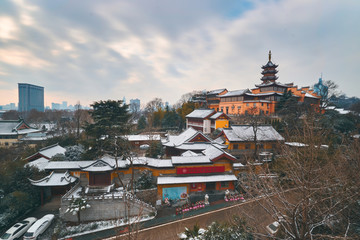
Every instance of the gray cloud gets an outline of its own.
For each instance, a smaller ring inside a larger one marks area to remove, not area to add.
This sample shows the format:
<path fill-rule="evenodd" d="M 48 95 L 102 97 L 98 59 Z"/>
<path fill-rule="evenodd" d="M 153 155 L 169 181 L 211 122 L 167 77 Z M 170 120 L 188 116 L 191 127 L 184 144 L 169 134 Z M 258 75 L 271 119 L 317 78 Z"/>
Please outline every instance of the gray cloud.
<path fill-rule="evenodd" d="M 0 5 L 0 20 L 9 24 L 0 35 L 0 104 L 17 101 L 17 96 L 11 96 L 17 87 L 16 82 L 28 82 L 45 86 L 47 102 L 67 100 L 73 104 L 78 100 L 88 104 L 96 100 L 105 99 L 140 98 L 144 103 L 155 97 L 174 103 L 184 93 L 194 90 L 221 88 L 236 89 L 251 88 L 260 81 L 260 66 L 266 63 L 268 50 L 272 49 L 274 62 L 279 64 L 279 82 L 293 82 L 300 86 L 313 85 L 323 71 L 324 79 L 331 79 L 337 82 L 345 93 L 351 96 L 358 96 L 357 66 L 360 61 L 359 47 L 360 33 L 358 29 L 360 4 L 353 1 L 257 1 L 249 2 L 231 1 L 225 5 L 222 1 L 154 1 L 37 1 L 36 5 L 15 1 L 3 1 Z"/>

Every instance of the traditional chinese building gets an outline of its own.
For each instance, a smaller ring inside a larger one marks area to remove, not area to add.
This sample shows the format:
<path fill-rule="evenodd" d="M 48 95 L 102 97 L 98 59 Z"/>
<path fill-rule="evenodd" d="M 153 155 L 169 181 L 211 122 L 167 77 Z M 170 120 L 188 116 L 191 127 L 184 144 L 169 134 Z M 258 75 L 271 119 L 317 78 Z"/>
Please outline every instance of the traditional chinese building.
<path fill-rule="evenodd" d="M 320 97 L 309 87 L 305 87 L 299 88 L 292 83 L 283 84 L 277 81 L 278 65 L 273 63 L 271 59 L 271 50 L 269 53 L 269 59 L 266 65 L 262 66 L 262 75 L 261 79 L 262 83 L 255 85 L 257 87 L 250 90 L 249 89 L 230 91 L 225 94 L 217 96 L 220 98 L 219 111 L 232 115 L 245 115 L 249 114 L 260 115 L 258 114 L 270 115 L 274 114 L 276 105 L 284 94 L 285 92 L 290 91 L 295 98 L 297 98 L 298 102 L 305 102 L 317 107 L 320 105 Z"/>
<path fill-rule="evenodd" d="M 221 136 L 225 139 L 225 143 L 228 147 L 229 152 L 236 156 L 245 156 L 253 153 L 256 144 L 260 153 L 263 152 L 272 153 L 278 150 L 279 144 L 283 143 L 284 139 L 272 126 L 268 125 L 263 125 L 257 126 L 255 132 L 253 126 L 249 125 L 234 125 L 229 128 L 222 130 Z"/>
<path fill-rule="evenodd" d="M 165 155 L 168 157 L 175 156 L 179 156 L 183 153 L 189 150 L 198 153 L 206 149 L 212 145 L 225 150 L 227 146 L 214 141 L 203 133 L 198 131 L 191 127 L 190 127 L 178 135 L 168 135 L 165 140 L 163 138 L 162 143 L 165 148 Z"/>
<path fill-rule="evenodd" d="M 18 119 L 20 120 L 0 120 L 0 147 L 7 147 L 18 144 L 20 140 L 21 139 L 25 137 L 28 133 L 32 133 L 39 132 L 42 130 L 34 128 L 27 124 L 23 119 Z"/>
<path fill-rule="evenodd" d="M 219 128 L 225 128 L 229 127 L 229 119 L 230 119 L 227 115 L 222 112 L 217 112 L 213 109 L 197 109 L 192 112 L 186 116 L 186 128 L 192 127 L 193 128 L 206 134 L 209 134 Z"/>

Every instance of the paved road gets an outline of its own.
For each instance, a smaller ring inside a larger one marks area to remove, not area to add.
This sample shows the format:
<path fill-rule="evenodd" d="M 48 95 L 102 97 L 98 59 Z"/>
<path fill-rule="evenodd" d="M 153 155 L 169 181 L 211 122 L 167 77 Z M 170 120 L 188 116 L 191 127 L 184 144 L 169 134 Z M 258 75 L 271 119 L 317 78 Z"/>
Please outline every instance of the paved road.
<path fill-rule="evenodd" d="M 257 201 L 249 201 L 242 203 L 215 210 L 210 212 L 203 213 L 198 215 L 183 219 L 144 229 L 139 231 L 136 239 L 147 240 L 162 240 L 179 239 L 178 236 L 179 233 L 184 231 L 185 227 L 192 227 L 195 223 L 202 227 L 206 227 L 215 221 L 231 221 L 232 216 L 237 215 L 244 217 L 247 221 L 248 225 L 252 227 L 256 232 L 262 233 L 266 234 L 265 226 L 273 221 L 270 215 L 261 207 Z M 122 239 L 127 239 L 128 237 L 126 234 L 121 236 L 109 238 L 109 240 Z"/>
<path fill-rule="evenodd" d="M 243 203 L 234 203 L 230 205 L 224 202 L 215 204 L 206 208 L 189 213 L 183 216 L 175 216 L 174 214 L 170 214 L 169 216 L 157 218 L 153 220 L 146 222 L 141 225 L 136 238 L 131 238 L 134 239 L 145 240 L 178 239 L 177 234 L 184 231 L 185 227 L 192 227 L 195 223 L 202 227 L 205 227 L 216 221 L 222 222 L 231 220 L 232 216 L 237 215 L 244 217 L 249 225 L 257 232 L 266 233 L 265 226 L 273 221 L 271 218 L 259 204 L 256 200 L 249 200 Z M 127 233 L 124 234 L 124 228 L 117 229 L 113 229 L 76 237 L 72 238 L 74 240 L 87 240 L 104 239 L 108 238 L 109 240 L 120 239 L 128 239 Z"/>

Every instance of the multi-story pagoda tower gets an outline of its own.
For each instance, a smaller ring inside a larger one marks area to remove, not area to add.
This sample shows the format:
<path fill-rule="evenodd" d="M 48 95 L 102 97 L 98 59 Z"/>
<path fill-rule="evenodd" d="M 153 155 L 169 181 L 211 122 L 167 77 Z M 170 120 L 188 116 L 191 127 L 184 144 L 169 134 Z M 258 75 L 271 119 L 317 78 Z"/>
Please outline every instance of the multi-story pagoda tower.
<path fill-rule="evenodd" d="M 275 74 L 279 72 L 275 69 L 279 66 L 277 65 L 272 63 L 271 58 L 271 51 L 269 51 L 269 60 L 266 65 L 262 66 L 263 71 L 262 72 L 263 77 L 261 79 L 263 82 L 263 84 L 271 82 L 275 82 L 278 78 Z"/>

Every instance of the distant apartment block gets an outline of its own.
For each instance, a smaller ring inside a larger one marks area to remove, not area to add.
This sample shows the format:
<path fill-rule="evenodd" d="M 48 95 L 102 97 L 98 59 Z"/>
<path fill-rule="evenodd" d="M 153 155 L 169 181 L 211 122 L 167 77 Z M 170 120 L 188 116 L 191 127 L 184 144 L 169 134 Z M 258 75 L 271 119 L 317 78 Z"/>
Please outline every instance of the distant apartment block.
<path fill-rule="evenodd" d="M 29 111 L 33 109 L 43 112 L 44 110 L 44 87 L 23 83 L 18 83 L 19 102 L 18 109 L 21 112 L 25 112 Z"/>

